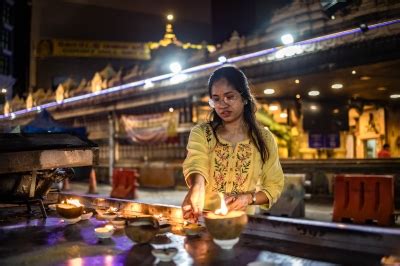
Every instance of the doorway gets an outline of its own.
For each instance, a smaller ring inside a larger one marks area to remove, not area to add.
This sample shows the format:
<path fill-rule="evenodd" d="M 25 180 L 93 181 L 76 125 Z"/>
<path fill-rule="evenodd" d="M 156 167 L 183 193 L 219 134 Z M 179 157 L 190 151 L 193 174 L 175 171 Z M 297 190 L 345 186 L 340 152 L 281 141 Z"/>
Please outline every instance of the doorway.
<path fill-rule="evenodd" d="M 365 158 L 376 158 L 377 156 L 377 149 L 376 151 L 377 145 L 377 139 L 367 139 L 365 142 Z"/>

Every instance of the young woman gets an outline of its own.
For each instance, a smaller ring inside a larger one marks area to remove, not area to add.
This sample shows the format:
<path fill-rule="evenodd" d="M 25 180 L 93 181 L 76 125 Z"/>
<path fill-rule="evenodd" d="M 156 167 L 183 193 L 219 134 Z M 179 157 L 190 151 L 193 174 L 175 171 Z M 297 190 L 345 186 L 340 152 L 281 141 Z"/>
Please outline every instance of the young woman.
<path fill-rule="evenodd" d="M 256 107 L 254 98 L 251 94 L 247 79 L 243 72 L 234 66 L 223 66 L 212 73 L 208 83 L 208 87 L 210 99 L 209 104 L 213 108 L 209 122 L 196 125 L 191 131 L 187 147 L 188 153 L 183 165 L 183 172 L 187 183 L 190 188 L 182 204 L 183 215 L 185 219 L 196 221 L 204 209 L 214 210 L 220 207 L 218 192 L 222 192 L 225 196 L 225 200 L 230 210 L 246 210 L 250 215 L 255 212 L 254 205 L 260 205 L 264 208 L 269 208 L 279 197 L 284 185 L 284 177 L 278 156 L 277 145 L 270 131 L 258 124 L 255 118 Z"/>

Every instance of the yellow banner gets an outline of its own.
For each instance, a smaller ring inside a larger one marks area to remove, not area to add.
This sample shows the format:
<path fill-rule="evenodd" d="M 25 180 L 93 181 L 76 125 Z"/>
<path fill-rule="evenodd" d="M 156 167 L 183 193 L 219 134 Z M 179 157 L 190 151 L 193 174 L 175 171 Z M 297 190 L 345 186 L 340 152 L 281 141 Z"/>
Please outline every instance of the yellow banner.
<path fill-rule="evenodd" d="M 37 50 L 37 56 L 42 57 L 56 56 L 63 57 L 86 57 L 119 58 L 127 59 L 148 60 L 151 58 L 149 46 L 145 43 L 123 42 L 86 41 L 53 39 L 51 40 L 43 40 L 39 42 Z"/>

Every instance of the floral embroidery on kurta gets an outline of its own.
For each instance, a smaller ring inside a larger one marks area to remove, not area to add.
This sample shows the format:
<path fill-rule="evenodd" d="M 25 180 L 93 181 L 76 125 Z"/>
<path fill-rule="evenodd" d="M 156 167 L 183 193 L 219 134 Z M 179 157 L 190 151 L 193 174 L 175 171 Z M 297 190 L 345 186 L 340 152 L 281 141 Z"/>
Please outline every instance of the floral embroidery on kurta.
<path fill-rule="evenodd" d="M 206 137 L 206 138 L 209 145 L 212 139 L 212 135 L 211 131 L 210 126 L 206 125 L 208 124 L 203 124 L 203 127 L 205 131 Z"/>
<path fill-rule="evenodd" d="M 230 149 L 229 151 L 229 145 L 220 143 L 217 143 L 215 147 L 215 166 L 214 177 L 215 183 L 213 189 L 215 191 L 221 192 L 225 192 L 226 184 L 227 181 L 226 178 L 228 170 L 228 162 Z"/>
<path fill-rule="evenodd" d="M 233 185 L 232 192 L 233 194 L 237 194 L 241 193 L 245 191 L 244 185 L 246 182 L 248 177 L 251 160 L 252 149 L 250 144 L 246 144 L 240 143 L 242 144 L 238 144 L 238 149 L 236 158 L 237 158 L 235 165 L 235 180 L 233 180 Z"/>

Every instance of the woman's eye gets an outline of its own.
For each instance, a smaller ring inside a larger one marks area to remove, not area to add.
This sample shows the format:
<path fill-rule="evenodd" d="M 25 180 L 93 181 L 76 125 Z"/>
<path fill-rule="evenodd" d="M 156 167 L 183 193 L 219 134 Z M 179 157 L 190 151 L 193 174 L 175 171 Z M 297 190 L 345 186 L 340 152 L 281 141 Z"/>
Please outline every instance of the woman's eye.
<path fill-rule="evenodd" d="M 212 98 L 212 101 L 217 102 L 219 102 L 219 98 Z"/>
<path fill-rule="evenodd" d="M 235 96 L 233 95 L 228 96 L 226 97 L 228 101 L 229 100 L 234 100 Z"/>

